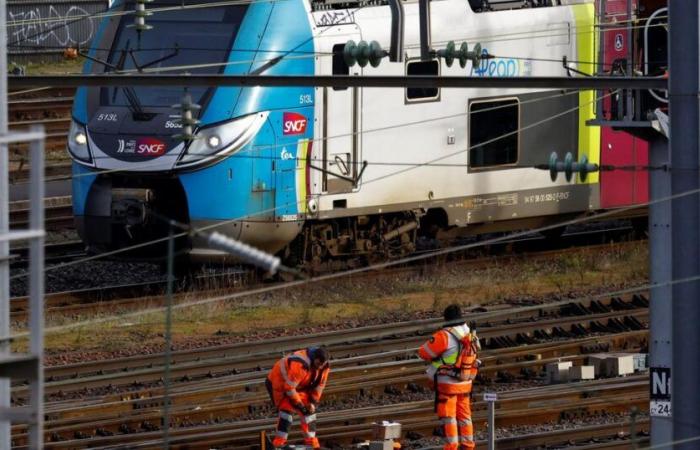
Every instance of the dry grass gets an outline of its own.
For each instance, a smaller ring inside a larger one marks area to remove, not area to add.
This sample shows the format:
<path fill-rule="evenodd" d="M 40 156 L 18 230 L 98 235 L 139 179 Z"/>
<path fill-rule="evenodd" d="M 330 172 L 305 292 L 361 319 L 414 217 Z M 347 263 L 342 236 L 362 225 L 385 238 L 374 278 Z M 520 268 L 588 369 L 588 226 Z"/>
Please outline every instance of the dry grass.
<path fill-rule="evenodd" d="M 73 74 L 82 73 L 84 62 L 85 64 L 85 59 L 79 56 L 78 58 L 69 60 L 64 60 L 52 62 L 33 63 L 29 63 L 24 66 L 27 75 L 42 75 Z"/>
<path fill-rule="evenodd" d="M 506 300 L 539 298 L 545 296 L 562 296 L 593 289 L 611 289 L 647 282 L 647 243 L 639 243 L 620 249 L 614 248 L 595 254 L 582 254 L 575 250 L 554 259 L 502 262 L 477 269 L 457 264 L 445 264 L 421 276 L 401 275 L 371 279 L 362 278 L 337 280 L 317 286 L 306 286 L 173 311 L 173 337 L 176 342 L 194 339 L 210 339 L 220 333 L 245 335 L 254 332 L 276 331 L 377 317 L 392 312 L 406 314 L 430 311 L 440 312 L 448 303 L 457 302 L 463 305 L 485 305 Z M 165 315 L 159 313 L 146 315 L 50 336 L 46 343 L 49 351 L 108 351 L 162 344 Z M 200 300 L 193 293 L 190 300 Z"/>

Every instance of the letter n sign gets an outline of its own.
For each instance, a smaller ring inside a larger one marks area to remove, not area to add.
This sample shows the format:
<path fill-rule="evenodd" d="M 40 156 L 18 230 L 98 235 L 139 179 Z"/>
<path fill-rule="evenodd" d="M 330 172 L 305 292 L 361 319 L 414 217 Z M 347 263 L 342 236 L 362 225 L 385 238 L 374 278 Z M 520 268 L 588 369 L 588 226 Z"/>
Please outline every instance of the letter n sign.
<path fill-rule="evenodd" d="M 650 367 L 650 415 L 660 417 L 671 417 L 671 379 L 670 368 L 656 367 Z"/>

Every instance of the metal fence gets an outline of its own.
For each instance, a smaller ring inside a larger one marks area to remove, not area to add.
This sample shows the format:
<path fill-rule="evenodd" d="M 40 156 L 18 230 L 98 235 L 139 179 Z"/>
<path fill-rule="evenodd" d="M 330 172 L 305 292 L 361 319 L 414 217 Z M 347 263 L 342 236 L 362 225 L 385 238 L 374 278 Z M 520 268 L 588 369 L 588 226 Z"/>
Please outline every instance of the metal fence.
<path fill-rule="evenodd" d="M 88 47 L 95 34 L 99 23 L 99 18 L 87 17 L 107 10 L 108 6 L 108 0 L 84 0 L 58 1 L 40 0 L 20 1 L 8 1 L 7 6 L 8 60 L 19 63 L 47 61 L 60 59 L 66 47 L 73 46 Z"/>

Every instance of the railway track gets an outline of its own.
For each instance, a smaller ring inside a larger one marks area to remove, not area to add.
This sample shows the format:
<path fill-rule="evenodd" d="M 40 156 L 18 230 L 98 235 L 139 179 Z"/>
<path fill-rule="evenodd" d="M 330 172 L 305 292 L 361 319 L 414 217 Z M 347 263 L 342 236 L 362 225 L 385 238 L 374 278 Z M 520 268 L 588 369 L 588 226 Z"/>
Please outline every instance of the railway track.
<path fill-rule="evenodd" d="M 45 224 L 47 230 L 53 230 L 69 228 L 73 228 L 73 214 L 72 201 L 70 196 L 59 196 L 55 197 L 48 197 L 44 198 Z M 9 207 L 10 211 L 10 226 L 13 228 L 20 228 L 27 227 L 29 223 L 30 204 L 28 200 L 11 202 Z"/>
<path fill-rule="evenodd" d="M 240 420 L 247 415 L 264 410 L 267 400 L 262 384 L 262 368 L 270 366 L 282 352 L 305 345 L 322 342 L 330 345 L 334 358 L 333 382 L 325 396 L 329 403 L 351 397 L 378 395 L 390 386 L 399 386 L 400 392 L 408 392 L 423 381 L 423 363 L 411 357 L 415 349 L 438 324 L 440 320 L 424 320 L 397 324 L 388 324 L 295 337 L 292 342 L 286 337 L 255 343 L 243 343 L 213 348 L 174 353 L 172 403 L 174 435 L 188 446 L 212 432 L 219 436 L 207 445 L 216 445 L 222 439 L 248 449 L 260 430 L 269 429 L 273 419 Z M 47 368 L 46 390 L 53 400 L 46 405 L 48 439 L 56 441 L 51 448 L 70 448 L 75 445 L 106 446 L 127 442 L 129 447 L 156 438 L 162 417 L 162 355 L 144 355 L 120 360 L 101 361 Z M 644 325 L 648 313 L 645 300 L 639 297 L 624 300 L 592 301 L 569 306 L 507 309 L 475 314 L 484 342 L 482 384 L 507 376 L 532 378 L 548 362 L 559 359 L 582 361 L 581 349 L 639 348 L 646 336 Z M 347 423 L 359 420 L 355 434 L 369 430 L 366 420 L 386 417 L 386 411 L 391 411 L 391 419 L 406 408 L 400 419 L 409 430 L 422 429 L 413 419 L 417 417 L 431 427 L 435 427 L 430 400 L 407 403 L 400 407 L 372 406 L 343 412 L 343 408 L 323 414 L 322 433 L 330 439 L 337 422 Z M 594 398 L 604 392 L 625 392 L 628 397 L 615 400 L 621 404 L 644 406 L 648 389 L 646 380 L 636 379 L 595 382 L 571 398 L 568 408 L 609 408 L 613 400 Z M 541 401 L 562 401 L 562 386 L 545 386 L 523 391 L 522 395 L 503 393 L 503 412 L 512 411 L 510 416 L 499 415 L 507 424 L 518 424 L 518 416 L 526 422 L 535 418 L 530 408 L 523 406 L 522 401 L 533 402 L 533 391 Z M 21 427 L 14 427 L 15 444 L 21 446 L 25 438 Z M 24 387 L 15 385 L 12 397 L 21 402 Z M 551 406 L 543 409 L 542 414 L 554 417 Z M 160 443 L 154 441 L 143 448 L 159 447 Z M 482 406 L 476 402 L 477 417 Z"/>
<path fill-rule="evenodd" d="M 609 413 L 626 411 L 632 406 L 643 407 L 648 403 L 648 383 L 644 376 L 562 385 L 546 386 L 502 392 L 497 413 L 497 426 L 531 425 L 561 420 L 562 416 L 576 414 L 580 417 L 605 411 Z M 324 441 L 346 446 L 355 439 L 370 438 L 371 422 L 380 418 L 388 418 L 401 422 L 404 430 L 429 436 L 438 424 L 433 412 L 432 400 L 422 400 L 323 412 L 318 414 L 318 426 Z M 175 448 L 207 448 L 223 446 L 230 449 L 249 449 L 259 441 L 259 433 L 274 428 L 275 418 L 267 418 L 207 424 L 173 428 L 170 432 L 170 445 Z M 132 433 L 112 434 L 106 429 L 98 436 L 88 439 L 74 439 L 47 443 L 47 448 L 72 448 L 89 446 L 93 448 L 123 448 L 142 449 L 163 448 L 162 433 L 159 429 Z M 484 403 L 478 400 L 473 403 L 473 421 L 481 425 L 485 420 Z M 300 435 L 292 431 L 290 439 L 298 442 Z M 23 448 L 21 444 L 17 448 Z"/>
<path fill-rule="evenodd" d="M 9 119 L 9 128 L 22 129 L 34 124 L 43 124 L 47 133 L 45 144 L 47 150 L 52 151 L 65 149 L 67 133 L 69 129 L 72 106 L 75 89 L 57 88 L 52 88 L 39 91 L 28 92 L 20 95 L 12 95 L 8 101 Z M 14 144 L 10 146 L 10 150 L 19 153 L 25 148 L 27 144 Z M 12 172 L 12 178 L 22 179 L 21 174 Z"/>

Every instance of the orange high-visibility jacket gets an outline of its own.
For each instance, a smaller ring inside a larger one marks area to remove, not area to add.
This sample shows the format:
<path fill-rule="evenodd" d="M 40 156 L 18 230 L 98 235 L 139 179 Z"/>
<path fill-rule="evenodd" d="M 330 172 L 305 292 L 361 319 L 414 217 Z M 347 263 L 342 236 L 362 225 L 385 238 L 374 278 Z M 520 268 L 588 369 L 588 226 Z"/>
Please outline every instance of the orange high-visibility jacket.
<path fill-rule="evenodd" d="M 274 366 L 268 376 L 273 388 L 274 403 L 278 406 L 284 397 L 288 397 L 293 405 L 301 405 L 303 402 L 298 392 L 305 392 L 308 396 L 311 403 L 319 403 L 327 380 L 330 369 L 328 364 L 319 370 L 312 369 L 312 362 L 307 349 L 303 349 L 295 352 L 279 360 Z"/>
<path fill-rule="evenodd" d="M 438 369 L 444 365 L 449 366 L 449 362 L 453 363 L 460 351 L 460 340 L 469 334 L 469 327 L 465 324 L 459 326 L 444 328 L 439 330 L 433 334 L 431 338 L 420 347 L 418 351 L 419 356 L 424 360 L 432 362 L 426 371 L 426 373 L 430 380 L 438 383 L 435 387 L 439 392 L 447 394 L 458 394 L 471 392 L 472 388 L 472 379 L 467 379 L 463 380 L 459 378 L 441 373 Z M 476 360 L 476 353 L 471 359 Z M 473 375 L 477 375 L 475 369 Z"/>

